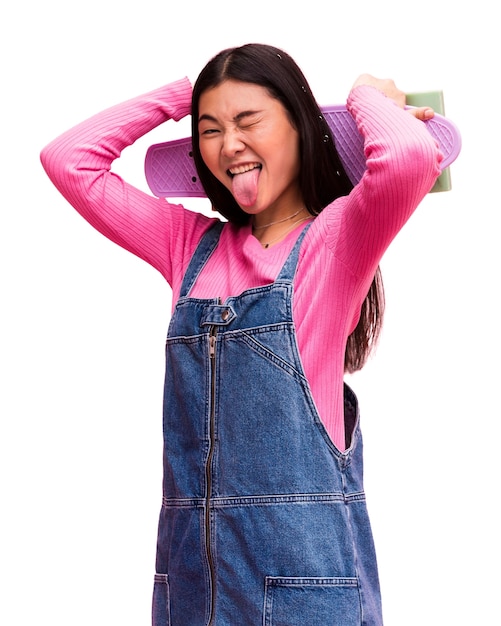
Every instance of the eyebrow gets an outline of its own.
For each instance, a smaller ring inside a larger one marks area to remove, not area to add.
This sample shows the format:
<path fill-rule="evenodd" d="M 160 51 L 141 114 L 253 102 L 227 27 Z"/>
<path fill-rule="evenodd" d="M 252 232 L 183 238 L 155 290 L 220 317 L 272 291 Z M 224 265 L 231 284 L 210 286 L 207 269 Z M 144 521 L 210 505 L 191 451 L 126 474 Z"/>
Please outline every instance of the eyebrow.
<path fill-rule="evenodd" d="M 232 121 L 238 122 L 245 118 L 262 112 L 258 110 L 246 110 L 239 113 L 234 117 Z M 203 114 L 198 118 L 198 123 L 205 120 L 212 122 L 217 122 L 216 118 L 208 114 Z"/>

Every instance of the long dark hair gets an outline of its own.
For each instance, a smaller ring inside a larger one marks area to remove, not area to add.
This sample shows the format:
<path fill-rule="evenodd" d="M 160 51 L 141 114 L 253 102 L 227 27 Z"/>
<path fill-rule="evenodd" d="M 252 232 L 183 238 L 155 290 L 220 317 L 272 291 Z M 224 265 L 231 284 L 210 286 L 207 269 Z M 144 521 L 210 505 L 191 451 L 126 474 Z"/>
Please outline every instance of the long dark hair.
<path fill-rule="evenodd" d="M 290 117 L 291 123 L 298 132 L 301 160 L 299 183 L 305 206 L 312 215 L 317 215 L 329 204 L 337 198 L 349 194 L 353 186 L 347 175 L 337 152 L 330 128 L 325 120 L 303 73 L 293 59 L 283 50 L 265 44 L 249 44 L 224 50 L 210 60 L 200 74 L 194 86 L 192 100 L 192 133 L 193 155 L 199 178 L 213 207 L 230 222 L 243 225 L 248 222 L 250 216 L 241 209 L 228 189 L 214 177 L 205 164 L 200 153 L 198 126 L 200 96 L 207 90 L 216 86 L 229 79 L 259 85 L 265 88 L 271 96 L 280 101 Z M 378 338 L 380 332 L 384 307 L 384 293 L 379 266 L 361 309 L 360 318 L 356 328 L 348 338 L 345 355 L 345 371 L 354 372 L 362 368 Z"/>

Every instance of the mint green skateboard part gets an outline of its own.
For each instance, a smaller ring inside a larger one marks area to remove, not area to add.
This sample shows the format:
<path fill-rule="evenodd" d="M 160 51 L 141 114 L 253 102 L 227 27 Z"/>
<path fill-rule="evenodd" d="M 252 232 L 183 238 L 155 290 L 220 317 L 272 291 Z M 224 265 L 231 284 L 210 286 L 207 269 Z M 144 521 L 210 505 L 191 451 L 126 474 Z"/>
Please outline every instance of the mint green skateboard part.
<path fill-rule="evenodd" d="M 429 106 L 438 114 L 445 116 L 445 111 L 443 93 L 442 91 L 432 91 L 428 92 L 421 92 L 406 94 L 406 104 L 410 106 L 417 107 Z M 446 167 L 442 172 L 436 181 L 429 193 L 450 191 L 452 187 L 451 180 L 450 168 Z"/>

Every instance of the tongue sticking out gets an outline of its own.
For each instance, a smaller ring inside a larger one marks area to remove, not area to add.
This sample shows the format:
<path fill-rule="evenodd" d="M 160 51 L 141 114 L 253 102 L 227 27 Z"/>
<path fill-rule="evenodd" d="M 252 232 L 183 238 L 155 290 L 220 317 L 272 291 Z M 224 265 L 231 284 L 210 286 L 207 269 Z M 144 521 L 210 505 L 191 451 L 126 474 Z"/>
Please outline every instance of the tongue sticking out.
<path fill-rule="evenodd" d="M 257 199 L 258 187 L 258 181 L 260 173 L 260 168 L 257 167 L 249 171 L 243 173 L 235 174 L 232 181 L 232 192 L 238 204 L 247 207 L 254 205 Z"/>

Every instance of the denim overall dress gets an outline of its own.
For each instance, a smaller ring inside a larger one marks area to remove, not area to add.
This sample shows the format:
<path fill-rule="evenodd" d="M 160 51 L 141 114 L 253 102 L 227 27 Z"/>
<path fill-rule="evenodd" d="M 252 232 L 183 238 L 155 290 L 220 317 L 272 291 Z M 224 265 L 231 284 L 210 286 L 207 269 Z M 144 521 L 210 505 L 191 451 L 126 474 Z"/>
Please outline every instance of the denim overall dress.
<path fill-rule="evenodd" d="M 153 625 L 160 626 L 373 626 L 382 624 L 377 567 L 362 482 L 362 441 L 359 428 L 357 398 L 345 385 L 345 420 L 351 434 L 351 445 L 344 454 L 335 448 L 318 417 L 298 352 L 292 315 L 293 284 L 301 242 L 308 227 L 303 230 L 275 282 L 248 290 L 228 300 L 191 298 L 188 293 L 219 240 L 220 223 L 203 236 L 184 277 L 180 297 L 170 322 L 166 346 L 163 503 L 160 515 L 153 603 Z"/>

